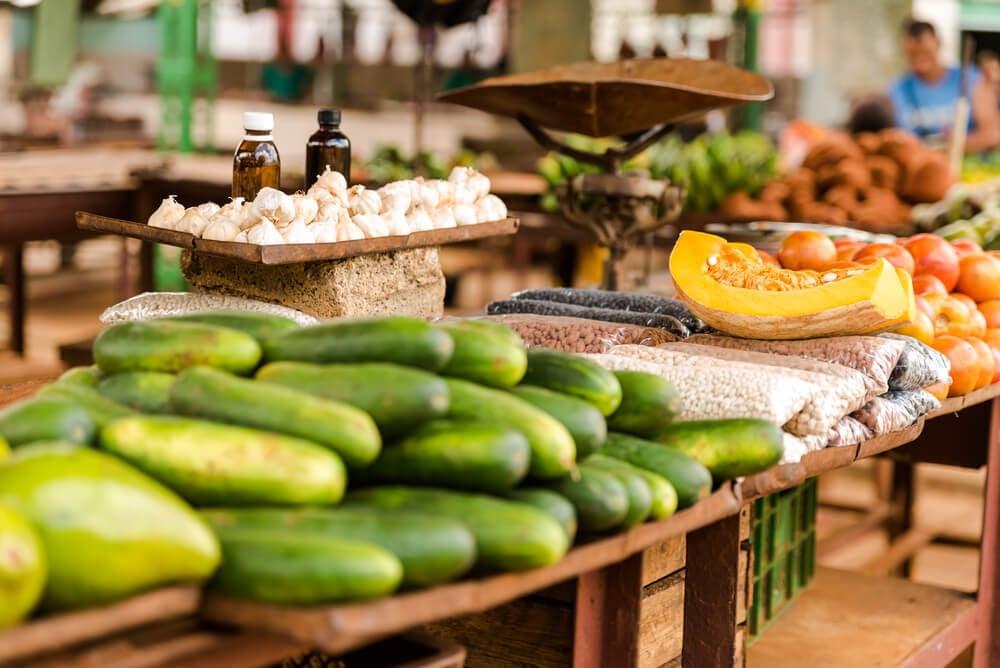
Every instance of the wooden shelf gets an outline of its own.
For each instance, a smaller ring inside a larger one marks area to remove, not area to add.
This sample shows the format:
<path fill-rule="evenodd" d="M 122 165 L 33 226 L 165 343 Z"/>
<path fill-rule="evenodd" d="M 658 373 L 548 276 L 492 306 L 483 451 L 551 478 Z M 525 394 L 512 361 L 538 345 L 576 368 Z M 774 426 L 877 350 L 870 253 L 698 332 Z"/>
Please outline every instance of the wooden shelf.
<path fill-rule="evenodd" d="M 874 577 L 826 568 L 818 568 L 815 582 L 775 621 L 761 635 L 747 651 L 748 668 L 785 668 L 792 665 L 814 668 L 841 668 L 845 666 L 863 666 L 867 668 L 884 668 L 901 666 L 946 665 L 973 642 L 977 626 L 975 601 L 971 596 L 943 589 L 894 578 Z"/>

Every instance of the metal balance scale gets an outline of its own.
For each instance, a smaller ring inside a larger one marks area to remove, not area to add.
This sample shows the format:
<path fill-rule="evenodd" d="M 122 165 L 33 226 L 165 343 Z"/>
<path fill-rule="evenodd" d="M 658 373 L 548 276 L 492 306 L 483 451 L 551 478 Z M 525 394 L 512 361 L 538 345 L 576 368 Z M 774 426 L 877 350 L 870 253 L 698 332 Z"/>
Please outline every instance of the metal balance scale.
<path fill-rule="evenodd" d="M 540 145 L 601 168 L 604 174 L 580 174 L 559 187 L 558 196 L 562 213 L 573 226 L 589 231 L 600 245 L 610 250 L 601 285 L 608 290 L 621 289 L 625 256 L 638 240 L 675 221 L 680 215 L 685 194 L 684 185 L 623 172 L 622 165 L 669 133 L 677 123 L 713 110 L 772 98 L 774 90 L 768 79 L 718 61 L 659 58 L 598 63 L 586 62 L 490 79 L 440 96 L 441 100 L 515 118 Z M 634 136 L 626 145 L 597 154 L 575 149 L 553 135 L 550 130 L 583 134 L 593 137 Z"/>

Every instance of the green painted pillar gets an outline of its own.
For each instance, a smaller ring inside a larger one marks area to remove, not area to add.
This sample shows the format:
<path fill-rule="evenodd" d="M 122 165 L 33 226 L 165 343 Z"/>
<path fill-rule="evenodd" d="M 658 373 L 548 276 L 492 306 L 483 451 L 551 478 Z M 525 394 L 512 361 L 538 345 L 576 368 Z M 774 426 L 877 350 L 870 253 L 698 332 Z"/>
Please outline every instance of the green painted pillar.
<path fill-rule="evenodd" d="M 65 84 L 76 61 L 78 49 L 78 24 L 80 9 L 80 0 L 46 0 L 35 7 L 30 52 L 29 80 L 33 85 L 53 88 Z"/>
<path fill-rule="evenodd" d="M 590 0 L 510 0 L 510 69 L 512 73 L 532 71 L 554 65 L 591 60 L 590 42 L 592 11 Z"/>
<path fill-rule="evenodd" d="M 742 61 L 741 66 L 745 69 L 755 72 L 759 69 L 758 61 L 760 20 L 763 0 L 740 0 L 734 18 L 735 24 L 742 28 L 743 37 Z M 763 103 L 752 103 L 741 108 L 739 114 L 741 128 L 760 131 L 762 127 Z"/>

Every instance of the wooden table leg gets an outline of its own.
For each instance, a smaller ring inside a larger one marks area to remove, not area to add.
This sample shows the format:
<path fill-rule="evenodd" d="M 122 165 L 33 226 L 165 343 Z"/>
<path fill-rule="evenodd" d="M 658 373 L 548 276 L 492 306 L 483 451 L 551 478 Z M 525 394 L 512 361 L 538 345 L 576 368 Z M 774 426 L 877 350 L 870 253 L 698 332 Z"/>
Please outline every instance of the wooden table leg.
<path fill-rule="evenodd" d="M 686 558 L 682 665 L 694 667 L 727 667 L 742 663 L 742 647 L 736 647 L 737 617 L 737 603 L 739 592 L 740 515 L 736 515 L 719 520 L 713 524 L 688 534 Z"/>
<path fill-rule="evenodd" d="M 1000 530 L 1000 400 L 994 400 L 992 404 L 989 434 L 989 446 L 984 503 L 984 515 L 981 548 L 979 585 L 977 602 L 979 619 L 979 632 L 974 651 L 974 668 L 994 668 L 1000 664 L 1000 634 L 994 632 L 995 625 L 1000 624 L 1000 538 L 998 534 Z"/>
<path fill-rule="evenodd" d="M 23 244 L 12 244 L 4 247 L 3 255 L 4 277 L 8 289 L 9 339 L 9 346 L 12 351 L 20 355 L 24 355 L 25 347 L 25 294 L 23 260 Z"/>
<path fill-rule="evenodd" d="M 580 575 L 577 581 L 573 658 L 573 668 L 634 668 L 638 661 L 638 640 L 640 607 L 642 596 L 642 554 L 638 553 L 621 562 L 599 570 Z"/>
<path fill-rule="evenodd" d="M 139 251 L 139 268 L 138 293 L 151 292 L 154 288 L 154 247 L 152 243 L 142 241 Z"/>
<path fill-rule="evenodd" d="M 908 534 L 913 527 L 913 511 L 915 500 L 915 465 L 909 462 L 893 462 L 891 487 L 889 500 L 890 516 L 886 525 L 890 545 L 903 536 Z M 910 577 L 912 558 L 906 558 L 896 570 L 896 575 L 906 578 Z"/>

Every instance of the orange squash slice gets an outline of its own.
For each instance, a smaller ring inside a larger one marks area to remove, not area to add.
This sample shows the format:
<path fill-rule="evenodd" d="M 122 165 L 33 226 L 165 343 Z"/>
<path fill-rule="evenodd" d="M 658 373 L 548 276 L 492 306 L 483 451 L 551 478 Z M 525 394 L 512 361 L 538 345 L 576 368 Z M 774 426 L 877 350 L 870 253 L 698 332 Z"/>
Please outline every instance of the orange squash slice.
<path fill-rule="evenodd" d="M 910 275 L 896 269 L 883 258 L 866 266 L 831 269 L 827 271 L 787 270 L 749 259 L 746 249 L 715 235 L 683 230 L 671 254 L 669 266 L 679 299 L 683 300 L 694 314 L 716 329 L 734 336 L 759 339 L 796 339 L 855 334 L 871 334 L 908 324 L 915 307 Z"/>

